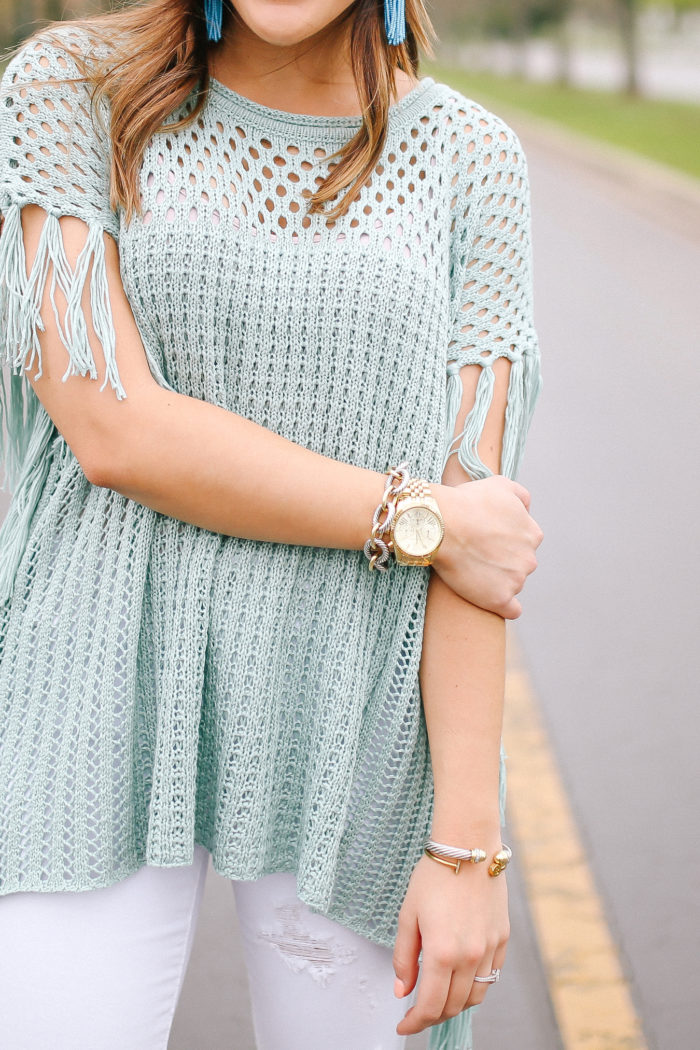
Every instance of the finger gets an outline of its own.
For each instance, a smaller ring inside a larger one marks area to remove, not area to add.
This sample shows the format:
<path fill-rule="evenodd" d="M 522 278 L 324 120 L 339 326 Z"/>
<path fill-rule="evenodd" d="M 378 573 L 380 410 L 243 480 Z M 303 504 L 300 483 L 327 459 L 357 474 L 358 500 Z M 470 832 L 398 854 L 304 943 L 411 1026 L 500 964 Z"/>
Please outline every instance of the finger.
<path fill-rule="evenodd" d="M 495 952 L 492 963 L 492 968 L 496 968 L 501 969 L 503 966 L 506 958 L 508 941 L 501 943 Z"/>
<path fill-rule="evenodd" d="M 492 970 L 502 968 L 506 957 L 507 941 L 498 946 L 492 956 L 490 964 L 488 964 L 488 960 L 477 968 L 476 975 L 482 976 L 486 976 L 490 974 Z M 482 1002 L 487 992 L 496 982 L 492 984 L 480 982 L 475 982 L 467 996 L 466 1006 L 476 1005 Z"/>
<path fill-rule="evenodd" d="M 492 983 L 478 982 L 474 981 L 474 976 L 486 977 L 490 975 L 492 970 L 495 966 L 493 953 L 491 956 L 485 956 L 472 976 L 472 984 L 467 993 L 465 1004 L 467 1006 L 477 1005 L 483 1001 L 487 993 L 488 989 L 492 987 Z"/>
<path fill-rule="evenodd" d="M 466 969 L 463 967 L 453 972 L 441 1021 L 454 1016 L 463 1011 L 466 1007 L 473 986 L 474 968 L 470 967 Z"/>
<path fill-rule="evenodd" d="M 524 486 L 518 482 L 511 479 L 508 479 L 511 483 L 514 492 L 521 500 L 529 512 L 531 500 L 531 496 L 529 490 Z"/>
<path fill-rule="evenodd" d="M 506 619 L 516 619 L 522 614 L 522 606 L 519 600 L 514 597 L 503 607 L 500 614 Z"/>
<path fill-rule="evenodd" d="M 414 1034 L 437 1022 L 441 1016 L 445 1005 L 453 969 L 451 965 L 440 963 L 429 957 L 423 959 L 417 993 L 415 1002 L 396 1028 L 397 1034 L 402 1035 Z"/>
<path fill-rule="evenodd" d="M 408 995 L 414 988 L 419 972 L 419 957 L 421 945 L 421 936 L 416 916 L 409 913 L 400 912 L 393 956 L 393 965 L 396 976 L 404 988 L 396 987 L 400 997 Z"/>

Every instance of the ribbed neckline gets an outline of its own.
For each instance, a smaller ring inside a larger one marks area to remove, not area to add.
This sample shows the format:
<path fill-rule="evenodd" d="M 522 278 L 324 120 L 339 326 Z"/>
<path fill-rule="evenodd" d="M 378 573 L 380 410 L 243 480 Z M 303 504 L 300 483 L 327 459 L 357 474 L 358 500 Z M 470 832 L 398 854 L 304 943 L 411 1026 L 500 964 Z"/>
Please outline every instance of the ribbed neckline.
<path fill-rule="evenodd" d="M 361 116 L 343 115 L 315 115 L 291 112 L 271 107 L 246 97 L 211 76 L 209 82 L 212 93 L 225 104 L 229 112 L 245 115 L 247 121 L 259 130 L 280 131 L 290 127 L 298 135 L 330 137 L 346 137 L 346 129 L 360 129 L 362 122 Z M 389 128 L 399 126 L 427 99 L 433 89 L 439 86 L 433 77 L 425 75 L 403 98 L 389 106 Z"/>

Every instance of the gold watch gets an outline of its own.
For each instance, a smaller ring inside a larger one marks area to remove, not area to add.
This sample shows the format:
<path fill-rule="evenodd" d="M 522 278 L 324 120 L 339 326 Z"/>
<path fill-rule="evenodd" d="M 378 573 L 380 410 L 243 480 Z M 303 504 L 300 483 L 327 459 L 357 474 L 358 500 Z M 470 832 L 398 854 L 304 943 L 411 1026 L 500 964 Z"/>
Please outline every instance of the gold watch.
<path fill-rule="evenodd" d="M 398 563 L 406 565 L 430 565 L 444 537 L 444 521 L 435 498 L 430 495 L 429 483 L 414 477 L 397 497 L 395 514 L 389 531 L 392 548 Z"/>

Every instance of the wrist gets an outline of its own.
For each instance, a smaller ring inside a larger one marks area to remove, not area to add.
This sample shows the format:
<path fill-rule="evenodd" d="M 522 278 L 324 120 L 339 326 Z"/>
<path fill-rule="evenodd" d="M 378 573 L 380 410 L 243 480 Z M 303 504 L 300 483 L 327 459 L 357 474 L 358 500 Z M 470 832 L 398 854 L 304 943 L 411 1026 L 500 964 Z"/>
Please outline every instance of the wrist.
<path fill-rule="evenodd" d="M 512 858 L 513 854 L 511 847 L 500 840 L 493 846 L 482 848 L 475 846 L 464 848 L 457 847 L 429 838 L 425 844 L 423 852 L 431 861 L 452 869 L 456 876 L 464 866 L 476 870 L 483 870 L 482 865 L 486 862 L 485 870 L 488 876 L 495 878 L 503 872 Z"/>
<path fill-rule="evenodd" d="M 430 831 L 430 839 L 461 848 L 472 848 L 476 846 L 488 850 L 489 846 L 495 844 L 498 848 L 502 831 L 500 820 L 500 812 L 497 808 L 493 814 L 476 820 L 469 821 L 444 818 L 437 814 L 433 818 Z"/>
<path fill-rule="evenodd" d="M 426 566 L 430 564 L 443 536 L 443 523 L 437 502 L 431 495 L 430 482 L 412 473 L 410 463 L 405 460 L 390 466 L 384 479 L 385 484 L 381 499 L 373 513 L 370 534 L 364 545 L 364 552 L 369 561 L 370 570 L 386 571 L 393 561 L 403 565 Z"/>
<path fill-rule="evenodd" d="M 449 556 L 444 554 L 446 525 L 443 509 L 450 506 L 447 514 L 451 539 L 456 512 L 452 487 L 428 480 L 410 473 L 401 486 L 402 491 L 397 494 L 396 485 L 400 475 L 396 474 L 392 483 L 389 471 L 383 474 L 367 471 L 371 476 L 371 483 L 374 500 L 366 517 L 363 546 L 368 559 L 372 553 L 371 568 L 387 568 L 387 561 L 395 560 L 408 565 L 446 564 Z M 393 530 L 396 524 L 403 534 L 400 542 Z M 396 464 L 406 472 L 407 463 Z M 375 515 L 379 516 L 375 526 Z M 453 546 L 448 540 L 447 547 Z"/>
<path fill-rule="evenodd" d="M 451 563 L 456 516 L 455 498 L 456 494 L 453 486 L 431 482 L 430 486 L 432 496 L 436 501 L 444 523 L 444 533 L 442 541 L 432 559 L 432 566 L 440 575 L 444 568 Z"/>

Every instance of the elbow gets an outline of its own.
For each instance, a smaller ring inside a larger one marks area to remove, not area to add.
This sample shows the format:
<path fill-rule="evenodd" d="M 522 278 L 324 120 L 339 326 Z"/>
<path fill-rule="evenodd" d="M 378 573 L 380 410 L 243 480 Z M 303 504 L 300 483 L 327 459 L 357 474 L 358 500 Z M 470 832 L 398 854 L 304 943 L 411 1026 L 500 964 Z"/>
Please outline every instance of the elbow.
<path fill-rule="evenodd" d="M 86 478 L 91 485 L 103 488 L 118 488 L 118 472 L 114 456 L 106 449 L 97 446 L 97 443 L 93 442 L 89 449 L 82 449 L 80 453 L 76 453 L 76 457 Z"/>
<path fill-rule="evenodd" d="M 98 487 L 112 489 L 123 494 L 141 491 L 150 471 L 159 460 L 158 448 L 162 447 L 158 396 L 161 389 L 154 383 L 145 396 L 135 395 L 121 401 L 114 411 L 111 404 L 100 416 L 93 413 L 76 450 L 76 456 L 88 481 Z M 156 391 L 155 399 L 149 396 L 152 390 Z"/>
<path fill-rule="evenodd" d="M 146 413 L 130 414 L 119 428 L 113 426 L 96 426 L 82 443 L 80 450 L 76 455 L 86 478 L 91 484 L 101 488 L 108 488 L 125 495 L 142 491 L 157 457 L 152 454 L 154 442 Z"/>
<path fill-rule="evenodd" d="M 92 485 L 121 492 L 126 488 L 131 489 L 136 480 L 134 474 L 143 461 L 143 450 L 149 446 L 149 425 L 154 415 L 154 405 L 150 399 L 132 396 L 121 400 L 116 405 L 110 398 L 100 413 L 100 403 L 93 405 L 89 414 L 82 419 L 79 436 L 73 445 L 75 453 L 85 476 Z"/>
<path fill-rule="evenodd" d="M 124 460 L 128 457 L 127 448 L 128 442 L 125 438 L 121 427 L 118 431 L 114 424 L 106 425 L 110 415 L 106 413 L 102 425 L 94 424 L 86 428 L 80 439 L 73 444 L 73 451 L 87 480 L 96 487 L 119 490 L 124 480 Z"/>

